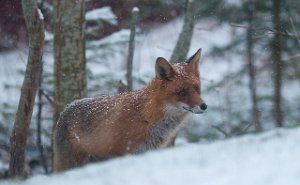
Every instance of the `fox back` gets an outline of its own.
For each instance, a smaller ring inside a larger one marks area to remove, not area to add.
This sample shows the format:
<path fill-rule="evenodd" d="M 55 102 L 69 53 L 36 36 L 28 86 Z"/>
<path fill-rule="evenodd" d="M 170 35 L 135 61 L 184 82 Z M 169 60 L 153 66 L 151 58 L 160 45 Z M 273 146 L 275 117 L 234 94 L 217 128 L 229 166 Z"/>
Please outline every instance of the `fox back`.
<path fill-rule="evenodd" d="M 99 160 L 132 153 L 139 153 L 168 146 L 183 124 L 186 117 L 191 113 L 199 114 L 204 112 L 207 106 L 201 98 L 200 89 L 200 74 L 198 69 L 198 65 L 201 55 L 201 48 L 196 53 L 185 62 L 172 65 L 165 59 L 161 57 L 157 58 L 155 66 L 156 77 L 146 86 L 142 89 L 113 96 L 100 96 L 92 98 L 86 98 L 75 101 L 66 107 L 59 119 L 54 132 L 54 171 L 56 172 L 82 165 L 92 158 Z"/>

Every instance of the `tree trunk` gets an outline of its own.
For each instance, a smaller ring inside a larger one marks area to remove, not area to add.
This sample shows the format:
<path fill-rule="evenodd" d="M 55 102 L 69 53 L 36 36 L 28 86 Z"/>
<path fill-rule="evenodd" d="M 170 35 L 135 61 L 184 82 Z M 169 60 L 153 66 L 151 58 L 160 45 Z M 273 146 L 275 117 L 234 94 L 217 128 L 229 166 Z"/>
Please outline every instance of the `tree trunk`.
<path fill-rule="evenodd" d="M 86 96 L 86 71 L 85 48 L 85 4 L 84 0 L 70 0 L 66 1 L 56 0 L 54 2 L 54 44 L 55 66 L 55 87 L 54 124 L 54 128 L 61 112 L 62 112 L 65 106 L 72 101 Z"/>
<path fill-rule="evenodd" d="M 274 110 L 276 126 L 278 127 L 282 127 L 283 125 L 283 119 L 282 106 L 281 108 L 282 102 L 281 92 L 282 84 L 282 76 L 283 66 L 284 68 L 281 58 L 281 54 L 282 50 L 281 45 L 281 36 L 279 32 L 275 32 L 274 35 L 272 43 L 271 41 L 272 53 L 272 58 L 274 70 Z M 280 18 L 281 8 L 281 1 L 279 0 L 273 0 L 273 25 L 275 30 L 280 31 L 280 26 L 281 22 Z"/>
<path fill-rule="evenodd" d="M 171 56 L 170 61 L 172 63 L 176 63 L 185 61 L 190 47 L 191 41 L 193 34 L 195 18 L 195 14 L 197 13 L 197 7 L 199 3 L 198 0 L 187 0 L 187 4 L 182 29 L 177 41 L 176 45 Z"/>
<path fill-rule="evenodd" d="M 253 50 L 253 19 L 254 5 L 252 0 L 249 0 L 247 8 L 247 14 L 248 22 L 249 26 L 247 32 L 247 55 L 248 63 L 249 81 L 249 85 L 251 100 L 252 104 L 251 117 L 251 123 L 253 123 L 256 132 L 261 132 L 262 128 L 260 123 L 259 120 L 259 113 L 257 105 L 256 85 L 256 78 L 254 61 Z"/>
<path fill-rule="evenodd" d="M 191 41 L 193 35 L 194 25 L 195 19 L 199 4 L 200 1 L 196 0 L 187 0 L 186 3 L 185 13 L 184 20 L 181 32 L 180 33 L 175 47 L 171 56 L 170 61 L 172 63 L 176 63 L 185 61 L 190 47 Z M 171 147 L 175 145 L 175 140 L 177 136 L 176 134 L 171 140 L 171 141 L 167 147 Z"/>
<path fill-rule="evenodd" d="M 41 128 L 42 122 L 42 113 L 43 107 L 42 94 L 42 87 L 43 79 L 42 75 L 43 71 L 43 67 L 42 65 L 41 70 L 39 84 L 38 96 L 38 100 L 37 105 L 38 103 L 37 118 L 36 116 L 37 120 L 36 122 L 37 128 L 36 137 L 37 139 L 36 144 L 40 154 L 40 161 L 45 173 L 47 174 L 49 173 L 47 165 L 47 161 L 44 154 L 44 150 L 42 142 L 42 136 L 41 138 L 42 132 L 42 126 Z"/>
<path fill-rule="evenodd" d="M 127 72 L 126 76 L 127 80 L 127 90 L 130 91 L 133 89 L 133 79 L 132 75 L 133 65 L 133 58 L 134 54 L 135 38 L 136 26 L 137 22 L 139 9 L 136 7 L 134 7 L 132 11 L 132 17 L 130 31 L 130 36 L 128 49 L 127 66 Z"/>
<path fill-rule="evenodd" d="M 25 151 L 28 132 L 33 110 L 36 93 L 37 89 L 39 85 L 39 78 L 41 71 L 41 63 L 43 51 L 44 37 L 44 29 L 43 18 L 37 7 L 36 0 L 22 0 L 22 8 L 28 32 L 29 38 L 29 53 L 28 60 L 26 68 L 25 75 L 21 90 L 21 94 L 11 137 L 10 163 L 9 170 L 10 175 L 15 177 L 18 176 L 24 176 L 25 156 Z"/>

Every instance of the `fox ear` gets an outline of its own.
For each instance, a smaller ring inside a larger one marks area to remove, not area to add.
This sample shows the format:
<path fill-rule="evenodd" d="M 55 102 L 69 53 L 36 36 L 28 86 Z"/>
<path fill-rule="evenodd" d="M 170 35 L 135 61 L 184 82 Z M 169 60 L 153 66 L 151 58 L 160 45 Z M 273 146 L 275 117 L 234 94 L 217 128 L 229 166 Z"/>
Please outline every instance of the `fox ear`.
<path fill-rule="evenodd" d="M 176 73 L 174 69 L 168 61 L 162 57 L 158 57 L 156 61 L 155 69 L 156 73 L 156 77 L 163 80 L 171 80 L 171 79 L 175 74 Z"/>
<path fill-rule="evenodd" d="M 188 66 L 190 66 L 194 72 L 198 73 L 198 67 L 201 56 L 202 49 L 201 47 L 198 51 L 187 60 L 184 62 L 188 64 Z"/>

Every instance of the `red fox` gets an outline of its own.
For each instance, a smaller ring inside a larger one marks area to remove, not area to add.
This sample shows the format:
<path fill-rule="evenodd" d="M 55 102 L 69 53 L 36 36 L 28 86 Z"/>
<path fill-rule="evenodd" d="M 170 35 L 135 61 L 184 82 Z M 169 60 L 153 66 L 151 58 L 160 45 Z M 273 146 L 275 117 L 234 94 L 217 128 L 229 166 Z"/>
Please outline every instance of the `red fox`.
<path fill-rule="evenodd" d="M 92 98 L 86 98 L 75 101 L 66 107 L 59 119 L 54 132 L 54 172 L 58 172 L 82 165 L 86 163 L 90 158 L 103 159 L 133 153 L 141 153 L 150 150 L 166 147 L 171 142 L 183 124 L 185 118 L 191 113 L 199 114 L 204 112 L 208 108 L 201 97 L 200 88 L 200 74 L 198 69 L 198 65 L 201 55 L 201 48 L 194 55 L 184 62 L 172 65 L 164 58 L 158 56 L 155 66 L 156 77 L 143 89 L 111 96 L 100 96 Z"/>

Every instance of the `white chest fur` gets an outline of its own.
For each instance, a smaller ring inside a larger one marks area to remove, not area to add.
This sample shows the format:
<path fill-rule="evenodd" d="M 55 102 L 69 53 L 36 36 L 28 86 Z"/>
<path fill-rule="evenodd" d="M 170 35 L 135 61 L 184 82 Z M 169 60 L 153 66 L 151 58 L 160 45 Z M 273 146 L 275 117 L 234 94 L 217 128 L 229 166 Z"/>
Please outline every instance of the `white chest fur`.
<path fill-rule="evenodd" d="M 170 116 L 163 119 L 159 122 L 155 124 L 151 127 L 149 129 L 149 135 L 148 139 L 144 141 L 136 148 L 135 153 L 142 153 L 149 150 L 153 150 L 155 149 L 167 147 L 172 140 L 176 135 L 179 130 L 184 124 L 184 122 L 181 117 L 174 116 Z"/>

